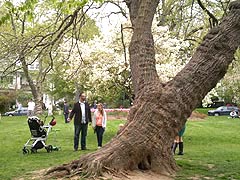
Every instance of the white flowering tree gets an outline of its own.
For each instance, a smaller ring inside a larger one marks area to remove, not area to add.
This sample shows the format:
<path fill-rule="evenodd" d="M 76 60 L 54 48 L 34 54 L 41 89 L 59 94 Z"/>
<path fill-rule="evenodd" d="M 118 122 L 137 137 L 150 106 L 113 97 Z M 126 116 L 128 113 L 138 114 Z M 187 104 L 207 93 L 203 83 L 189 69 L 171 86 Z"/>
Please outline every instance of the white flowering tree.
<path fill-rule="evenodd" d="M 221 81 L 221 85 L 216 88 L 216 91 L 219 96 L 223 99 L 224 99 L 225 103 L 234 104 L 239 104 L 240 102 L 240 76 L 239 72 L 240 66 L 240 50 L 238 50 L 235 55 L 235 57 L 234 61 L 229 68 L 228 72 L 225 76 Z"/>
<path fill-rule="evenodd" d="M 67 61 L 68 66 L 62 67 L 61 71 L 65 72 L 59 76 L 66 76 L 62 78 L 69 82 L 78 85 L 74 88 L 79 87 L 79 91 L 87 91 L 89 99 L 94 101 L 94 98 L 99 98 L 105 100 L 110 97 L 114 100 L 114 90 L 116 94 L 117 93 L 116 89 L 124 90 L 122 86 L 119 83 L 119 81 L 123 80 L 123 71 L 125 70 L 129 72 L 129 65 L 127 68 L 123 58 L 123 54 L 117 50 L 122 48 L 118 46 L 112 41 L 108 38 L 104 38 L 96 36 L 94 39 L 87 42 L 78 42 L 80 48 L 74 47 L 73 49 L 70 41 L 65 41 L 62 45 L 62 58 L 60 58 L 60 61 L 68 56 Z M 72 48 L 71 52 L 70 56 L 67 52 Z M 129 75 L 127 75 L 126 79 L 129 79 Z M 111 99 L 108 100 L 111 101 Z"/>
<path fill-rule="evenodd" d="M 78 82 L 82 90 L 88 91 L 88 96 L 90 100 L 96 100 L 106 101 L 109 103 L 121 104 L 123 102 L 115 102 L 119 96 L 127 96 L 131 99 L 133 94 L 130 79 L 129 53 L 126 48 L 124 52 L 124 47 L 129 46 L 132 34 L 132 30 L 129 23 L 127 23 L 122 26 L 122 35 L 119 29 L 116 29 L 114 35 L 112 33 L 110 37 L 105 35 L 102 37 L 97 36 L 93 39 L 87 42 L 79 42 L 80 50 L 76 47 L 72 50 L 69 58 L 68 59 L 68 66 L 60 68 L 63 73 L 58 73 L 58 77 L 63 75 L 62 79 L 65 79 L 69 84 Z M 152 29 L 155 41 L 156 59 L 156 66 L 159 76 L 163 82 L 165 82 L 171 79 L 182 69 L 189 59 L 189 54 L 183 53 L 183 49 L 186 49 L 188 45 L 183 39 L 178 39 L 170 37 L 170 30 L 166 27 L 157 27 L 156 20 Z M 68 53 L 72 47 L 71 45 L 71 41 L 67 41 L 62 44 L 63 59 L 70 54 Z"/>

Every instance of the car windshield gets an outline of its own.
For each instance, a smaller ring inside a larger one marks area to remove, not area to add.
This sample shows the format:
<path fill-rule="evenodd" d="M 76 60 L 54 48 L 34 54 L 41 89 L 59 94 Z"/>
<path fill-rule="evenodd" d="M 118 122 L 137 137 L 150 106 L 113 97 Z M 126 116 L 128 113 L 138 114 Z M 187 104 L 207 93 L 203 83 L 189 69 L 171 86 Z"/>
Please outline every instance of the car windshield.
<path fill-rule="evenodd" d="M 224 107 L 219 107 L 215 110 L 223 110 L 227 108 Z"/>
<path fill-rule="evenodd" d="M 238 110 L 238 108 L 236 107 L 229 107 L 230 110 Z"/>

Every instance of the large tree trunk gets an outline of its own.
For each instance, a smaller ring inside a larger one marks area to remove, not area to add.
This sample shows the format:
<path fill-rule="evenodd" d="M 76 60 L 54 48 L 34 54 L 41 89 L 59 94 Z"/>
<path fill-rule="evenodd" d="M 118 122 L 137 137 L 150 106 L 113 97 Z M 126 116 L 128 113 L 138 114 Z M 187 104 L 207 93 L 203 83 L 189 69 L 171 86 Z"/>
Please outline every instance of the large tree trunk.
<path fill-rule="evenodd" d="M 153 20 L 159 0 L 146 0 L 141 3 L 138 1 L 132 0 L 126 3 L 129 8 L 130 16 L 133 28 L 133 34 L 130 45 L 129 49 L 130 57 L 130 64 L 133 84 L 135 97 L 137 99 L 139 94 L 143 88 L 149 83 L 159 80 L 156 69 L 155 65 L 156 65 L 154 45 L 154 42 L 151 30 Z"/>
<path fill-rule="evenodd" d="M 34 99 L 35 103 L 35 107 L 34 112 L 36 115 L 41 115 L 43 112 L 43 100 L 42 96 L 43 98 L 42 89 L 42 83 L 37 83 L 36 88 L 35 86 L 36 90 L 35 89 L 33 90 L 32 88 L 32 92 Z"/>
<path fill-rule="evenodd" d="M 33 97 L 34 101 L 36 105 L 35 106 L 35 110 L 34 110 L 36 115 L 42 114 L 43 111 L 42 106 L 42 86 L 41 82 L 38 82 L 34 83 L 29 73 L 28 66 L 28 65 L 25 59 L 24 55 L 22 55 L 19 57 L 21 64 L 22 62 L 22 68 L 24 72 L 24 74 L 26 77 L 27 81 L 29 84 Z"/>
<path fill-rule="evenodd" d="M 127 170 L 140 169 L 150 169 L 158 173 L 171 174 L 175 171 L 177 167 L 170 150 L 170 147 L 175 135 L 186 121 L 196 106 L 224 75 L 229 65 L 233 59 L 234 53 L 240 44 L 240 0 L 230 5 L 231 12 L 223 21 L 219 26 L 211 30 L 206 36 L 203 42 L 197 50 L 190 61 L 182 71 L 176 75 L 174 79 L 165 84 L 160 83 L 156 74 L 155 65 L 153 42 L 151 31 L 151 23 L 159 0 L 147 0 L 143 1 L 135 0 L 126 1 L 130 10 L 134 31 L 130 48 L 131 68 L 133 76 L 134 90 L 137 97 L 128 117 L 128 121 L 121 133 L 115 137 L 101 149 L 93 153 L 82 156 L 77 160 L 65 165 L 50 169 L 47 174 L 56 175 L 69 175 L 81 173 L 89 175 L 99 175 L 105 171 L 114 173 Z"/>

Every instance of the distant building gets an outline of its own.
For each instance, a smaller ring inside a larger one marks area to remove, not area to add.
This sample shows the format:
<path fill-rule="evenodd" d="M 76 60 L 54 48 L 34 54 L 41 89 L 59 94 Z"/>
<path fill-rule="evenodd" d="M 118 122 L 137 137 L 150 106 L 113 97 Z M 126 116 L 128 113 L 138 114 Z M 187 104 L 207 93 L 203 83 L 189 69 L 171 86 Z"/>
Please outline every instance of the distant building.
<path fill-rule="evenodd" d="M 18 90 L 23 90 L 27 92 L 31 93 L 31 88 L 30 90 L 29 84 L 26 78 L 22 69 L 20 69 L 12 73 L 5 76 L 2 76 L 1 66 L 0 68 L 0 92 L 6 92 Z M 37 62 L 35 62 L 28 66 L 28 70 L 31 71 L 35 71 L 39 69 L 39 63 Z M 46 104 L 53 103 L 53 101 L 48 94 L 43 94 L 43 103 Z M 21 63 L 17 63 L 16 66 L 21 66 Z"/>

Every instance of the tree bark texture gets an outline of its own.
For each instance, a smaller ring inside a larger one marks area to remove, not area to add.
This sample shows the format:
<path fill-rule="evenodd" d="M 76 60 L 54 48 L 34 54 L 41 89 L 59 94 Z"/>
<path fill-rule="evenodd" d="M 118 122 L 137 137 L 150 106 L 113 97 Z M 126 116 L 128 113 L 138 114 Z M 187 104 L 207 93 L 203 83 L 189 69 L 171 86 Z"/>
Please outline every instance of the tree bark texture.
<path fill-rule="evenodd" d="M 100 175 L 104 172 L 117 173 L 128 170 L 139 169 L 152 170 L 159 173 L 168 174 L 173 174 L 177 168 L 170 149 L 174 137 L 181 128 L 197 105 L 225 74 L 229 65 L 232 61 L 236 50 L 240 44 L 240 2 L 239 0 L 231 4 L 230 9 L 231 11 L 219 26 L 210 30 L 186 67 L 180 72 L 172 80 L 165 84 L 160 83 L 156 74 L 153 42 L 151 32 L 151 23 L 147 22 L 152 20 L 158 0 L 133 0 L 127 2 L 131 13 L 136 12 L 131 15 L 134 28 L 134 32 L 130 48 L 130 55 L 131 67 L 133 75 L 134 89 L 137 96 L 134 105 L 131 109 L 128 117 L 128 121 L 121 132 L 102 148 L 96 152 L 82 156 L 77 160 L 65 165 L 50 169 L 47 174 L 54 175 L 63 175 L 84 174 L 87 176 L 93 176 Z"/>
<path fill-rule="evenodd" d="M 135 97 L 137 98 L 140 91 L 147 84 L 154 81 L 159 79 L 158 74 L 157 76 L 156 66 L 155 53 L 153 36 L 151 31 L 152 23 L 156 10 L 159 0 L 145 0 L 143 1 L 131 0 L 128 4 L 130 14 L 130 18 L 132 23 L 133 29 L 133 33 L 129 49 L 130 57 L 130 64 L 133 84 Z"/>

